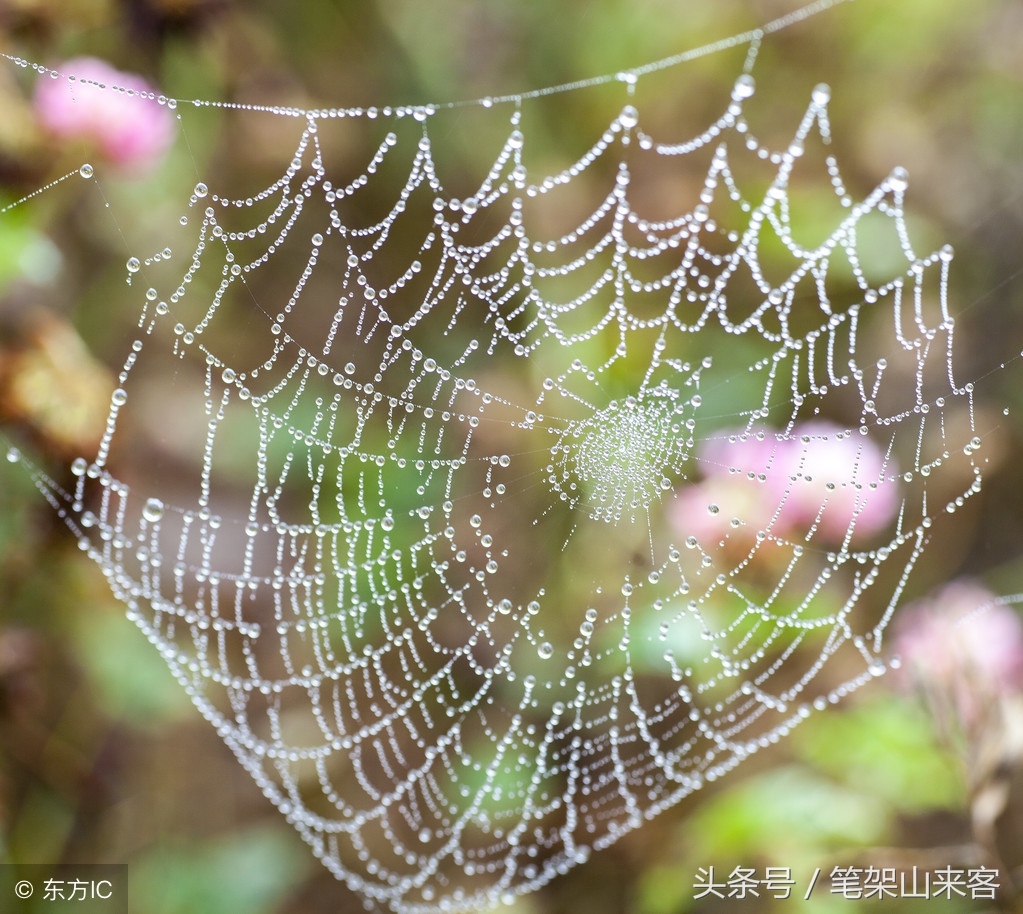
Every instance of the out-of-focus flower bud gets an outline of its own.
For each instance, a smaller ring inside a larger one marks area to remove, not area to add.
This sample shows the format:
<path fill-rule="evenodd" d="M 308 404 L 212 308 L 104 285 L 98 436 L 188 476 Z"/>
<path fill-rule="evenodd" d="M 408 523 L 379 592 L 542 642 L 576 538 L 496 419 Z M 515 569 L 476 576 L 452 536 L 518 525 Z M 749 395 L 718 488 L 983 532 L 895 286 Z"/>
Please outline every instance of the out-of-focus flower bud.
<path fill-rule="evenodd" d="M 902 612 L 896 630 L 893 649 L 903 662 L 899 680 L 922 688 L 932 703 L 939 705 L 939 712 L 954 713 L 967 734 L 983 723 L 982 719 L 996 701 L 1023 690 L 1023 622 L 1011 607 L 999 604 L 993 594 L 978 584 L 967 581 L 957 581 L 947 585 L 928 598 L 907 606 Z"/>
<path fill-rule="evenodd" d="M 41 78 L 38 83 L 34 104 L 39 123 L 48 131 L 61 139 L 84 140 L 93 145 L 110 163 L 129 170 L 143 170 L 161 157 L 174 139 L 175 121 L 172 111 L 148 97 L 153 88 L 137 75 L 120 72 L 100 59 L 83 57 L 67 61 L 56 68 L 62 75 L 57 78 Z M 132 91 L 131 96 L 112 87 Z"/>
<path fill-rule="evenodd" d="M 678 526 L 700 539 L 702 534 L 728 531 L 726 525 L 735 516 L 747 532 L 769 528 L 772 536 L 804 539 L 808 533 L 829 543 L 841 543 L 851 531 L 854 538 L 870 537 L 892 522 L 898 509 L 900 488 L 895 465 L 870 438 L 826 422 L 810 422 L 795 427 L 786 435 L 767 429 L 720 435 L 701 444 L 696 453 L 705 479 L 680 491 L 674 515 Z M 708 520 L 706 506 L 709 502 L 719 507 L 715 516 Z"/>
<path fill-rule="evenodd" d="M 969 580 L 950 583 L 930 597 L 905 607 L 897 625 L 894 648 L 902 660 L 895 682 L 923 692 L 943 740 L 960 755 L 972 796 L 970 808 L 974 836 L 996 866 L 1017 881 L 1023 873 L 1023 628 L 1019 614 L 983 587 Z"/>

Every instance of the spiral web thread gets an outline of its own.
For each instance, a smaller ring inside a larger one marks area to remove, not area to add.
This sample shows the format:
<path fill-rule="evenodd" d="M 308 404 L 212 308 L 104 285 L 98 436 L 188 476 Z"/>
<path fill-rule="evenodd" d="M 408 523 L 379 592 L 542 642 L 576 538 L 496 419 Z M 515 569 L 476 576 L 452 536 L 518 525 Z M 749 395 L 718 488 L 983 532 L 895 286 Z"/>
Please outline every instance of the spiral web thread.
<path fill-rule="evenodd" d="M 756 91 L 752 72 L 741 73 L 718 119 L 692 140 L 670 143 L 645 133 L 641 111 L 627 103 L 576 164 L 546 177 L 530 170 L 518 96 L 501 151 L 476 192 L 458 201 L 445 192 L 433 163 L 431 109 L 278 112 L 302 134 L 284 174 L 264 190 L 237 200 L 200 184 L 183 198 L 186 257 L 168 248 L 127 266 L 141 305 L 140 330 L 113 393 L 106 435 L 95 458 L 75 460 L 72 492 L 35 472 L 38 484 L 203 714 L 270 799 L 331 871 L 367 900 L 395 911 L 477 910 L 537 888 L 712 781 L 883 671 L 882 633 L 939 514 L 952 513 L 981 487 L 970 386 L 955 383 L 946 293 L 951 249 L 918 256 L 904 224 L 905 172 L 898 167 L 856 203 L 827 151 L 829 89 L 817 86 L 788 146 L 773 150 L 755 137 L 743 113 Z M 107 468 L 146 359 L 178 359 L 203 444 L 200 472 L 169 490 L 156 478 L 141 492 Z M 387 129 L 374 158 L 355 174 L 329 175 L 320 138 L 327 123 L 375 119 Z M 701 168 L 703 181 L 665 217 L 645 217 L 633 177 L 654 164 L 661 170 Z M 836 215 L 824 240 L 799 241 L 795 176 L 817 154 L 827 174 L 810 176 Z M 597 183 L 607 178 L 588 214 L 566 232 L 545 233 L 544 202 L 585 176 Z M 860 251 L 864 232 L 883 235 L 903 266 L 879 277 Z M 362 198 L 389 174 L 401 174 L 385 213 L 368 220 Z M 867 529 L 868 512 L 883 498 L 893 504 L 886 526 Z M 269 268 L 288 252 L 296 270 L 283 280 Z M 237 349 L 239 314 L 252 345 Z M 717 489 L 694 509 L 685 496 Z"/>

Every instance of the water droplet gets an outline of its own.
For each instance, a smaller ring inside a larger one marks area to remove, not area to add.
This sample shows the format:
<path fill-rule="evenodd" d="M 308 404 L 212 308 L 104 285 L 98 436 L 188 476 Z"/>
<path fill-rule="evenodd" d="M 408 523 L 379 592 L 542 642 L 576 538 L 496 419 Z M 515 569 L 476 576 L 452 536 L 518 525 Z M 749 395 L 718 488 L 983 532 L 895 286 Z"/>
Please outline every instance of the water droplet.
<path fill-rule="evenodd" d="M 81 166 L 79 170 L 79 174 L 85 179 L 89 179 L 93 176 L 94 172 L 93 165 L 86 163 Z"/>
<path fill-rule="evenodd" d="M 892 171 L 887 180 L 887 185 L 892 191 L 901 193 L 907 189 L 909 176 L 907 170 L 901 166 L 897 166 Z"/>
<path fill-rule="evenodd" d="M 14 447 L 10 447 L 7 451 L 7 460 L 11 463 L 17 463 L 21 460 L 21 455 L 18 449 Z"/>
<path fill-rule="evenodd" d="M 162 518 L 164 511 L 164 505 L 162 501 L 156 498 L 149 498 L 146 502 L 142 511 L 142 515 L 147 521 L 152 523 L 158 521 Z"/>
<path fill-rule="evenodd" d="M 129 273 L 137 273 L 142 265 L 137 257 L 131 257 L 126 261 L 126 266 Z"/>
<path fill-rule="evenodd" d="M 820 83 L 814 87 L 811 97 L 814 103 L 819 106 L 825 105 L 830 101 L 831 95 L 831 90 L 830 86 L 824 83 Z"/>
<path fill-rule="evenodd" d="M 388 515 L 381 519 L 381 525 L 382 529 L 386 531 L 390 531 L 394 529 L 395 523 L 393 517 Z"/>
<path fill-rule="evenodd" d="M 111 395 L 111 401 L 113 405 L 118 406 L 124 405 L 126 403 L 128 396 L 126 391 L 122 388 L 116 388 Z"/>
<path fill-rule="evenodd" d="M 537 652 L 540 658 L 544 659 L 548 659 L 552 657 L 554 652 L 553 648 L 550 642 L 544 641 L 538 645 Z"/>
<path fill-rule="evenodd" d="M 203 198 L 207 196 L 208 192 L 208 186 L 204 183 L 200 182 L 195 185 L 194 189 L 194 193 L 197 198 Z"/>
<path fill-rule="evenodd" d="M 732 96 L 733 100 L 741 100 L 751 97 L 755 91 L 755 81 L 751 74 L 745 73 L 738 77 L 733 87 Z"/>

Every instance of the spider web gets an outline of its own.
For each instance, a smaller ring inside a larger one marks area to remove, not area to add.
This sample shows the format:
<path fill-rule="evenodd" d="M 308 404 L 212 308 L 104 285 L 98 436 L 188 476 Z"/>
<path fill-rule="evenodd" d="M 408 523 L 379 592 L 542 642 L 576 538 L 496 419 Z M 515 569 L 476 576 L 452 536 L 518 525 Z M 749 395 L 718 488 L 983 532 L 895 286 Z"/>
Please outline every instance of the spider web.
<path fill-rule="evenodd" d="M 522 111 L 544 92 L 473 103 L 505 113 L 505 139 L 478 189 L 456 200 L 439 179 L 431 126 L 444 108 L 261 110 L 243 116 L 288 118 L 298 135 L 293 156 L 277 180 L 241 194 L 200 183 L 184 195 L 174 244 L 126 267 L 142 312 L 97 455 L 74 461 L 71 492 L 37 472 L 36 481 L 195 703 L 264 792 L 332 872 L 368 900 L 396 911 L 476 910 L 537 888 L 719 777 L 884 670 L 882 634 L 937 519 L 981 489 L 970 385 L 955 382 L 947 291 L 951 248 L 918 255 L 905 225 L 906 172 L 897 167 L 859 201 L 848 193 L 829 144 L 828 87 L 813 90 L 787 144 L 775 149 L 748 124 L 757 48 L 767 29 L 721 43 L 751 50 L 716 120 L 684 141 L 649 134 L 632 92 L 640 77 L 685 58 L 559 90 L 618 80 L 627 100 L 576 162 L 548 174 L 532 163 Z M 170 417 L 168 435 L 194 435 L 202 466 L 194 478 L 126 482 L 107 465 L 141 390 L 136 380 L 146 364 L 174 360 L 190 414 Z M 337 127 L 381 130 L 377 152 L 356 170 L 337 175 L 326 165 Z M 816 240 L 798 224 L 803 181 L 830 199 L 829 226 Z M 652 200 L 641 185 L 645 174 L 701 174 L 692 192 Z M 575 186 L 602 186 L 578 219 Z M 878 236 L 898 268 L 873 265 Z"/>

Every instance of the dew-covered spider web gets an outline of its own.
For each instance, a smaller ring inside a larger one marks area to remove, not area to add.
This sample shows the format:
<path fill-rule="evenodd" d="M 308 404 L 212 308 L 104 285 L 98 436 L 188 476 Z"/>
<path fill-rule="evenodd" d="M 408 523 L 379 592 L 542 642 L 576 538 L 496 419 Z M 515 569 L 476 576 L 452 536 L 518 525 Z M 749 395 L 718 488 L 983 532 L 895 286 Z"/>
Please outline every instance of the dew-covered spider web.
<path fill-rule="evenodd" d="M 739 66 L 714 118 L 683 136 L 648 129 L 638 87 L 687 56 L 557 91 L 619 84 L 621 102 L 575 160 L 549 171 L 532 158 L 528 112 L 545 91 L 448 107 L 233 111 L 295 132 L 294 152 L 273 181 L 241 191 L 198 183 L 183 189 L 166 245 L 127 261 L 128 295 L 141 311 L 98 452 L 75 460 L 70 492 L 39 472 L 36 481 L 195 703 L 264 792 L 330 870 L 372 904 L 398 911 L 474 911 L 535 889 L 676 804 L 885 670 L 882 635 L 936 522 L 981 489 L 971 387 L 956 378 L 947 288 L 952 250 L 916 251 L 905 221 L 908 174 L 897 166 L 855 198 L 829 150 L 828 87 L 815 87 L 781 145 L 758 137 L 746 114 L 757 102 L 756 51 L 786 20 L 690 56 L 739 47 Z M 172 366 L 182 408 L 166 418 L 166 435 L 192 443 L 200 471 L 117 477 L 110 465 L 133 409 L 145 408 L 145 366 Z M 501 121 L 504 139 L 478 187 L 456 199 L 440 179 L 433 125 L 470 109 Z M 379 133 L 377 152 L 352 170 L 333 171 L 331 144 L 349 130 Z M 124 105 L 171 104 L 186 119 L 205 116 L 212 103 L 135 97 Z"/>

